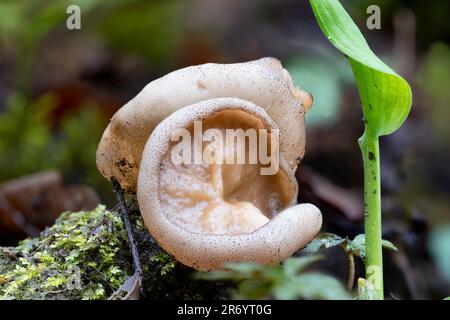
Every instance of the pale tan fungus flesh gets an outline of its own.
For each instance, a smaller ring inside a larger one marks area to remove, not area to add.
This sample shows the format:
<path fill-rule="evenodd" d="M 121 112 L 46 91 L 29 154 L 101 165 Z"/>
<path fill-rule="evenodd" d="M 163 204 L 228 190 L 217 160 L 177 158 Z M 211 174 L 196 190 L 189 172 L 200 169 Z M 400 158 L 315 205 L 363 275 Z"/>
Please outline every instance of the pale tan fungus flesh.
<path fill-rule="evenodd" d="M 171 158 L 174 142 L 170 147 L 162 162 L 161 169 L 161 207 L 171 221 L 193 232 L 213 234 L 228 234 L 233 235 L 252 232 L 265 224 L 280 211 L 289 205 L 293 195 L 294 189 L 285 173 L 280 171 L 275 175 L 260 175 L 261 164 L 226 164 L 227 153 L 236 152 L 237 148 L 237 140 L 231 145 L 226 145 L 224 140 L 224 151 L 222 157 L 222 163 L 204 164 L 174 164 Z M 203 121 L 203 132 L 210 128 L 220 129 L 224 138 L 226 129 L 257 129 L 264 128 L 263 122 L 254 116 L 239 110 L 226 110 L 217 113 Z M 248 160 L 249 145 L 247 140 L 245 151 Z M 204 142 L 203 151 L 212 142 Z M 194 150 L 194 139 L 190 150 Z M 192 126 L 188 131 L 193 132 Z"/>

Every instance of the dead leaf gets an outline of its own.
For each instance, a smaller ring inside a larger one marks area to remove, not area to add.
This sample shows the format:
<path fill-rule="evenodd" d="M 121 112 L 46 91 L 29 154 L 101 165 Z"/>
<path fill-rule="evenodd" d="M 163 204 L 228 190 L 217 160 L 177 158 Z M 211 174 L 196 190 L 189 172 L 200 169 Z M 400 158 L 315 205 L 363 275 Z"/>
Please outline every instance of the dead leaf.
<path fill-rule="evenodd" d="M 45 171 L 9 181 L 0 186 L 0 230 L 2 235 L 11 235 L 15 237 L 34 236 L 38 235 L 39 231 L 52 224 L 62 212 L 67 211 L 92 210 L 101 202 L 95 190 L 87 186 L 77 185 L 65 187 L 63 184 L 61 174 L 56 171 Z"/>

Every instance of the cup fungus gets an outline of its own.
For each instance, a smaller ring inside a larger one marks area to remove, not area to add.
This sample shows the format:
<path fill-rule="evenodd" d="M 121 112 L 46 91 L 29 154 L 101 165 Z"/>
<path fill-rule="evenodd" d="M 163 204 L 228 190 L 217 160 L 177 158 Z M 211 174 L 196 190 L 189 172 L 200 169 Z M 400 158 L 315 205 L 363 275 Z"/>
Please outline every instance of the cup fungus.
<path fill-rule="evenodd" d="M 294 86 L 291 77 L 276 58 L 264 58 L 253 62 L 226 65 L 208 64 L 181 69 L 152 82 L 139 94 L 116 113 L 103 136 L 97 152 L 97 164 L 100 171 L 107 178 L 115 176 L 127 192 L 137 192 L 138 202 L 146 227 L 159 244 L 179 261 L 198 270 L 220 269 L 224 263 L 251 261 L 266 264 L 279 263 L 309 242 L 321 228 L 321 212 L 311 204 L 296 204 L 298 185 L 294 175 L 297 166 L 304 153 L 305 139 L 304 115 L 312 103 L 312 97 Z M 228 140 L 229 130 L 246 134 L 240 146 L 236 135 Z M 239 157 L 239 152 L 243 153 L 243 162 L 236 161 Z M 253 158 L 256 145 L 257 155 Z"/>

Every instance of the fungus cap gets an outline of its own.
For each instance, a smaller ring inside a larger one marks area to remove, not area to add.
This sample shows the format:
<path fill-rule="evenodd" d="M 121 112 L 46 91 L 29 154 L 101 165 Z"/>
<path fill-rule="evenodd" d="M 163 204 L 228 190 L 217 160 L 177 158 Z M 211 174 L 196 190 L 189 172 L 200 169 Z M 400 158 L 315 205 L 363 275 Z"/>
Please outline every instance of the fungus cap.
<path fill-rule="evenodd" d="M 103 135 L 97 151 L 97 166 L 102 175 L 108 179 L 115 175 L 125 192 L 136 193 L 137 179 L 143 149 L 155 126 L 175 111 L 188 105 L 213 98 L 232 97 L 250 101 L 263 108 L 268 114 L 280 127 L 280 150 L 287 162 L 290 174 L 294 173 L 300 160 L 304 156 L 305 140 L 305 130 L 304 123 L 305 113 L 310 107 L 312 103 L 312 97 L 295 86 L 289 74 L 276 58 L 264 58 L 244 63 L 226 64 L 218 64 L 210 63 L 177 70 L 149 83 L 139 94 L 120 109 L 113 117 Z"/>
<path fill-rule="evenodd" d="M 233 234 L 221 232 L 226 229 L 217 228 L 211 232 L 200 225 L 202 215 L 194 212 L 185 219 L 177 219 L 176 215 L 186 215 L 186 208 L 182 207 L 179 211 L 168 205 L 165 196 L 173 191 L 165 189 L 164 184 L 168 155 L 172 147 L 171 134 L 181 128 L 191 128 L 194 121 L 200 120 L 206 123 L 219 119 L 217 123 L 212 123 L 213 127 L 224 128 L 231 123 L 245 123 L 251 127 L 266 128 L 271 132 L 279 128 L 265 110 L 251 102 L 235 98 L 217 98 L 200 102 L 180 109 L 163 120 L 153 131 L 145 146 L 140 167 L 137 189 L 138 202 L 145 224 L 149 231 L 162 247 L 179 261 L 196 269 L 207 271 L 221 268 L 224 263 L 250 261 L 265 264 L 274 264 L 286 259 L 312 239 L 320 229 L 322 220 L 320 211 L 314 206 L 310 204 L 295 205 L 298 191 L 298 185 L 288 163 L 285 159 L 283 153 L 280 154 L 278 175 L 270 184 L 267 180 L 245 179 L 245 175 L 240 175 L 239 187 L 235 188 L 234 200 L 223 199 L 234 205 L 245 202 L 250 204 L 242 207 L 242 211 L 233 212 L 237 215 L 245 214 L 251 220 L 245 220 L 246 227 Z M 265 212 L 268 195 L 253 191 L 255 183 L 261 183 L 262 189 L 277 193 L 278 205 L 275 212 Z M 169 201 L 175 202 L 175 207 L 180 205 L 175 199 L 186 197 L 177 190 Z M 173 182 L 184 188 L 180 171 Z M 205 175 L 205 183 L 212 183 L 213 176 Z M 267 220 L 256 218 L 259 214 L 264 214 Z M 205 208 L 193 205 L 194 211 Z M 269 189 L 272 182 L 276 184 L 275 189 Z M 196 200 L 196 204 L 202 202 L 204 198 Z M 188 191 L 195 190 L 196 186 L 192 186 Z M 205 202 L 215 201 L 208 198 Z M 224 222 L 219 218 L 219 224 Z"/>

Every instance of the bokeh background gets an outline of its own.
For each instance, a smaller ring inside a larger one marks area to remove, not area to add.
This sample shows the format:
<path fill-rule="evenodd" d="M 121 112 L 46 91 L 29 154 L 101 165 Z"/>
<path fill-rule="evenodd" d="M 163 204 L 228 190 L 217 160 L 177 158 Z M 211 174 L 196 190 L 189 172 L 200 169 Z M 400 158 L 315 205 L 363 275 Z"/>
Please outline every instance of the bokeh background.
<path fill-rule="evenodd" d="M 115 204 L 110 184 L 95 169 L 95 150 L 103 131 L 114 112 L 135 95 L 150 81 L 178 68 L 208 62 L 231 63 L 271 56 L 279 58 L 301 87 L 314 95 L 314 106 L 307 116 L 307 154 L 298 173 L 300 184 L 299 201 L 316 203 L 321 209 L 325 219 L 323 230 L 352 238 L 363 231 L 362 162 L 357 140 L 363 129 L 361 108 L 351 70 L 345 58 L 329 44 L 316 23 L 308 1 L 298 0 L 108 0 L 65 1 L 61 0 L 0 0 L 0 245 L 11 245 L 28 236 L 34 236 L 65 210 L 89 209 L 101 202 L 111 206 Z M 400 250 L 395 253 L 385 252 L 386 291 L 391 299 L 442 299 L 450 294 L 450 77 L 450 1 L 388 0 L 342 0 L 343 4 L 360 28 L 374 51 L 410 82 L 413 90 L 413 106 L 409 118 L 397 133 L 381 139 L 383 206 L 383 237 L 392 241 Z M 346 277 L 346 261 L 342 253 L 331 250 L 321 267 L 342 279 Z M 375 3 L 381 7 L 381 30 L 366 29 L 367 6 Z M 66 9 L 72 3 L 81 7 L 81 30 L 68 30 Z M 361 262 L 358 266 L 358 275 L 364 275 Z"/>

